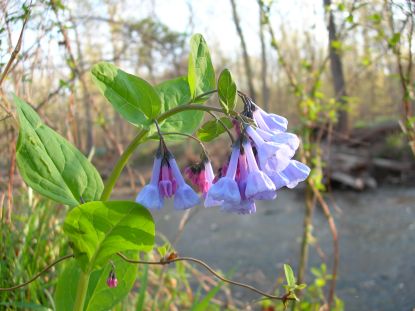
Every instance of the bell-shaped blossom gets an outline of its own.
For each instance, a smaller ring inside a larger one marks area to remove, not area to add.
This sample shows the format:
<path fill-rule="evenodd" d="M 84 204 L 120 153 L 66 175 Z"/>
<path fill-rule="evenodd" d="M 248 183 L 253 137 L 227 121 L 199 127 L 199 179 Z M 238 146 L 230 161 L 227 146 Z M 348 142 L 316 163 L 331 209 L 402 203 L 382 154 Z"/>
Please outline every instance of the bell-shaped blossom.
<path fill-rule="evenodd" d="M 249 173 L 247 177 L 246 182 L 245 196 L 247 199 L 270 200 L 274 199 L 276 197 L 275 186 L 272 181 L 263 171 L 259 170 L 255 157 L 252 150 L 251 144 L 247 141 L 243 146 L 245 151 L 246 157 L 248 164 Z"/>
<path fill-rule="evenodd" d="M 192 183 L 192 184 L 196 186 L 198 191 L 202 193 L 204 197 L 210 188 L 215 177 L 213 172 L 212 163 L 207 159 L 200 163 L 186 168 L 184 172 L 186 176 Z"/>
<path fill-rule="evenodd" d="M 250 126 L 246 127 L 246 131 L 249 136 L 255 144 L 257 151 L 259 165 L 262 170 L 272 170 L 281 171 L 287 167 L 292 157 L 294 156 L 295 152 L 289 145 L 285 144 L 281 144 L 273 142 L 267 142 Z"/>
<path fill-rule="evenodd" d="M 172 157 L 168 160 L 172 171 L 172 174 L 175 179 L 177 183 L 177 188 L 174 197 L 174 208 L 178 210 L 183 210 L 188 209 L 197 205 L 200 203 L 200 199 L 196 192 L 186 183 L 174 158 Z"/>
<path fill-rule="evenodd" d="M 212 185 L 207 194 L 205 202 L 205 207 L 210 207 L 215 206 L 226 203 L 231 204 L 239 204 L 241 200 L 238 184 L 235 180 L 239 154 L 240 154 L 240 147 L 238 142 L 233 148 L 231 156 L 227 170 L 226 175 L 218 179 L 218 181 Z"/>
<path fill-rule="evenodd" d="M 269 113 L 266 112 L 257 106 L 258 105 L 253 104 L 254 109 L 253 114 L 253 118 L 260 128 L 267 131 L 276 132 L 285 132 L 287 129 L 288 124 L 288 120 L 285 118 L 281 116 L 275 114 Z"/>
<path fill-rule="evenodd" d="M 294 133 L 282 132 L 274 133 L 268 132 L 259 128 L 255 130 L 258 135 L 266 141 L 270 141 L 278 144 L 282 144 L 287 145 L 295 152 L 298 148 L 300 144 L 300 141 L 297 135 L 293 134 Z"/>
<path fill-rule="evenodd" d="M 251 214 L 256 212 L 256 206 L 254 200 L 246 198 L 245 193 L 247 182 L 247 178 L 249 173 L 248 169 L 248 165 L 245 152 L 240 153 L 238 160 L 238 165 L 235 179 L 238 185 L 239 191 L 240 191 L 241 199 L 240 203 L 236 204 L 228 203 L 223 203 L 221 206 L 221 210 L 225 212 L 241 214 Z"/>
<path fill-rule="evenodd" d="M 282 173 L 286 178 L 288 181 L 286 186 L 289 188 L 293 188 L 297 186 L 299 182 L 303 181 L 309 176 L 310 172 L 310 168 L 306 165 L 301 162 L 294 160 L 292 160 L 285 170 Z"/>
<path fill-rule="evenodd" d="M 118 286 L 118 281 L 117 279 L 114 271 L 111 271 L 108 278 L 107 278 L 106 282 L 108 287 L 110 288 L 114 288 Z"/>
<path fill-rule="evenodd" d="M 160 156 L 156 156 L 153 166 L 152 175 L 150 183 L 143 188 L 139 193 L 136 198 L 136 202 L 150 209 L 161 209 L 163 205 L 164 201 L 162 196 L 159 190 L 159 180 L 161 167 L 162 157 Z"/>
<path fill-rule="evenodd" d="M 310 172 L 310 168 L 306 165 L 300 162 L 295 160 L 291 160 L 290 163 L 284 171 L 280 172 L 272 172 L 269 176 L 278 190 L 283 187 L 293 188 L 297 186 L 299 182 L 303 181 L 308 177 Z"/>

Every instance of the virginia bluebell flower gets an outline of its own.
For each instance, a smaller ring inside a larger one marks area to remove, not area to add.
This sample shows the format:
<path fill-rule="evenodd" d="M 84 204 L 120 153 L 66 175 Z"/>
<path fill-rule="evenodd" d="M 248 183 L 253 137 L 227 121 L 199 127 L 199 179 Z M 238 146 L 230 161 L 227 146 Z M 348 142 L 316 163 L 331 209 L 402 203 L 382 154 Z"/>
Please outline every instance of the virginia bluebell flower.
<path fill-rule="evenodd" d="M 291 160 L 290 163 L 284 171 L 277 173 L 271 175 L 270 177 L 274 183 L 277 189 L 279 189 L 285 186 L 289 188 L 293 188 L 297 186 L 299 182 L 304 181 L 308 176 L 310 172 L 310 168 L 304 164 L 300 162 L 295 160 Z"/>
<path fill-rule="evenodd" d="M 197 205 L 200 203 L 200 199 L 196 192 L 186 183 L 174 158 L 171 158 L 169 161 L 172 171 L 173 175 L 176 180 L 177 184 L 177 189 L 174 195 L 174 208 L 178 210 L 183 210 L 188 209 Z"/>
<path fill-rule="evenodd" d="M 249 173 L 246 180 L 246 184 L 245 195 L 247 199 L 267 200 L 271 200 L 276 197 L 275 186 L 272 181 L 264 172 L 260 170 L 258 166 L 254 155 L 252 149 L 250 142 L 246 142 L 243 146 L 245 151 L 248 164 Z"/>
<path fill-rule="evenodd" d="M 235 179 L 238 162 L 238 158 L 240 153 L 240 144 L 238 141 L 233 147 L 231 156 L 227 170 L 226 175 L 218 179 L 218 181 L 211 186 L 207 194 L 205 202 L 205 207 L 210 207 L 225 203 L 232 204 L 240 204 L 241 198 L 239 190 L 238 185 Z"/>
<path fill-rule="evenodd" d="M 241 214 L 251 214 L 256 212 L 256 206 L 254 200 L 246 198 L 245 193 L 247 181 L 248 173 L 248 166 L 245 152 L 241 152 L 239 156 L 237 170 L 235 179 L 238 185 L 239 190 L 241 198 L 241 202 L 237 204 L 227 203 L 222 203 L 221 209 L 226 212 L 231 212 Z"/>
<path fill-rule="evenodd" d="M 136 199 L 136 202 L 150 209 L 159 209 L 163 207 L 164 197 L 170 198 L 174 196 L 174 208 L 178 210 L 182 210 L 190 208 L 200 203 L 200 199 L 196 192 L 188 185 L 187 185 L 173 156 L 167 149 L 165 145 L 161 145 L 157 153 L 153 166 L 152 177 L 150 183 L 141 190 Z"/>
<path fill-rule="evenodd" d="M 144 187 L 139 193 L 136 198 L 136 202 L 150 209 L 158 209 L 162 208 L 164 201 L 159 189 L 159 182 L 161 166 L 162 158 L 161 154 L 157 154 L 154 161 L 151 180 L 149 184 Z"/>
<path fill-rule="evenodd" d="M 211 162 L 209 160 L 205 155 L 201 162 L 190 166 L 185 168 L 184 172 L 186 176 L 198 190 L 198 191 L 202 193 L 204 197 L 205 197 L 212 184 L 214 178 L 214 174 Z"/>
<path fill-rule="evenodd" d="M 255 144 L 256 149 L 259 163 L 261 170 L 266 170 L 281 171 L 287 167 L 291 159 L 294 155 L 295 151 L 287 144 L 280 143 L 276 143 L 271 141 L 265 141 L 251 126 L 247 126 L 246 132 Z"/>
<path fill-rule="evenodd" d="M 268 113 L 263 110 L 258 106 L 251 101 L 252 106 L 251 107 L 253 110 L 253 118 L 259 127 L 264 130 L 267 131 L 285 132 L 287 129 L 288 124 L 288 120 L 285 118 L 276 114 Z"/>

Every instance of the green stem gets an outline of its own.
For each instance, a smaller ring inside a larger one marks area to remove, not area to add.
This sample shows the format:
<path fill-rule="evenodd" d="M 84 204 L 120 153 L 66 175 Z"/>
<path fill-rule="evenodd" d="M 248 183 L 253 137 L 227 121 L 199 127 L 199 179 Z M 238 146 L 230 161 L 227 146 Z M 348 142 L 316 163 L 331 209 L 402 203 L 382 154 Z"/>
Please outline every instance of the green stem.
<path fill-rule="evenodd" d="M 107 181 L 104 188 L 103 192 L 101 196 L 101 201 L 105 201 L 109 200 L 112 191 L 123 169 L 127 163 L 132 154 L 135 150 L 142 142 L 149 130 L 147 129 L 142 129 L 136 136 L 123 153 L 118 160 Z M 215 111 L 219 112 L 224 113 L 221 108 L 198 104 L 189 103 L 184 105 L 177 106 L 174 108 L 163 113 L 156 118 L 156 121 L 160 123 L 173 115 L 181 112 L 190 110 L 211 111 Z M 212 93 L 216 92 L 216 90 L 202 94 L 195 98 L 192 102 Z"/>
<path fill-rule="evenodd" d="M 74 305 L 74 311 L 83 311 L 84 307 L 85 299 L 88 287 L 90 275 L 90 272 L 84 272 L 82 271 L 80 275 L 79 282 L 78 280 L 77 292 Z"/>
<path fill-rule="evenodd" d="M 107 201 L 111 194 L 113 188 L 127 162 L 134 151 L 140 144 L 142 140 L 148 132 L 148 130 L 142 129 L 131 142 L 123 153 L 118 160 L 107 181 L 104 188 L 103 192 L 101 196 L 101 201 Z"/>

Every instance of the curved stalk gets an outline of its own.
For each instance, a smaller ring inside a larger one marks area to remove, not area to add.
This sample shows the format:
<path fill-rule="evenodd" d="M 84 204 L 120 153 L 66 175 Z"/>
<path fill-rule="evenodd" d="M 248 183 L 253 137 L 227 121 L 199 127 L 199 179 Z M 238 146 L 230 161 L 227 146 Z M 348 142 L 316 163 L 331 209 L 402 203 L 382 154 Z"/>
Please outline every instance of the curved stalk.
<path fill-rule="evenodd" d="M 135 149 L 140 145 L 147 134 L 149 130 L 147 129 L 142 129 L 136 136 L 123 153 L 118 160 L 107 181 L 100 199 L 103 201 L 107 201 L 110 197 L 112 190 L 122 171 Z M 190 103 L 174 107 L 174 108 L 163 113 L 156 118 L 156 121 L 160 123 L 175 114 L 185 111 L 191 110 L 210 111 L 214 111 L 224 113 L 222 109 L 217 107 L 210 106 L 198 104 L 193 104 L 193 102 L 217 91 L 213 90 L 200 95 L 193 99 Z"/>

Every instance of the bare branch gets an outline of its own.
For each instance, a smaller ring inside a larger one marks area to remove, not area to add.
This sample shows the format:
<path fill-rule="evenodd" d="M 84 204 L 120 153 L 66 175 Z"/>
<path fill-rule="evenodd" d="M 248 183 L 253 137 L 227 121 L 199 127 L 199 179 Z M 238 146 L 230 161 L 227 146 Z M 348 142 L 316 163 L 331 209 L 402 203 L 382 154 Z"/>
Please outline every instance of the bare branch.
<path fill-rule="evenodd" d="M 44 273 L 51 269 L 52 267 L 65 260 L 75 257 L 74 254 L 69 254 L 58 259 L 46 267 L 34 276 L 29 280 L 21 284 L 17 285 L 7 288 L 0 288 L 0 292 L 5 291 L 10 291 L 18 289 L 23 287 L 26 286 L 34 281 L 38 278 Z"/>
<path fill-rule="evenodd" d="M 134 260 L 130 259 L 121 253 L 117 253 L 117 255 L 127 262 L 134 264 L 138 264 L 161 265 L 165 265 L 179 261 L 183 261 L 192 262 L 202 266 L 217 278 L 224 282 L 250 290 L 257 293 L 270 299 L 285 301 L 291 300 L 295 300 L 294 298 L 290 298 L 286 295 L 281 296 L 277 296 L 270 294 L 264 292 L 250 285 L 230 280 L 224 277 L 217 272 L 206 263 L 201 260 L 195 258 L 189 257 L 179 257 L 171 258 L 164 259 L 163 257 L 160 261 L 156 261 Z"/>

